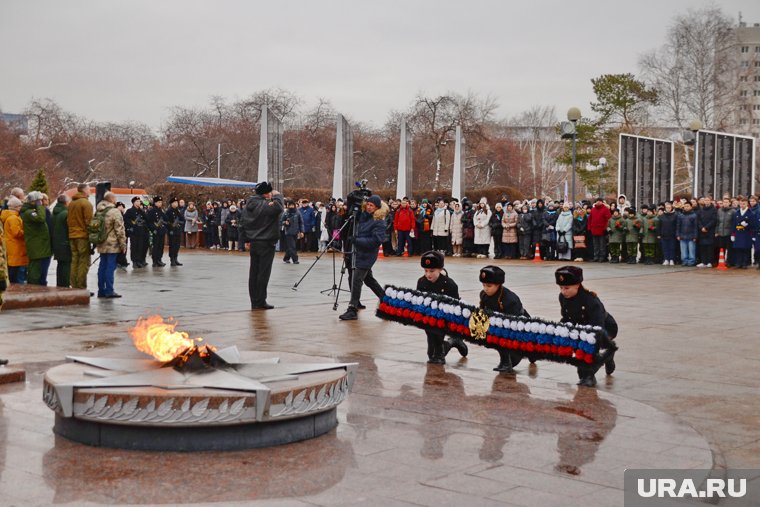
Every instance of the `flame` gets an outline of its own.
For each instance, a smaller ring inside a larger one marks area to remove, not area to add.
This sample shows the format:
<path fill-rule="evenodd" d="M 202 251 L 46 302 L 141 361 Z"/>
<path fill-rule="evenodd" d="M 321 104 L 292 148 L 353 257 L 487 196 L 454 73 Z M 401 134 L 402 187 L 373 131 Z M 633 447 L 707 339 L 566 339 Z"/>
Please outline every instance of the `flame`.
<path fill-rule="evenodd" d="M 170 318 L 165 322 L 161 315 L 155 315 L 145 318 L 139 318 L 136 325 L 128 330 L 137 350 L 152 356 L 160 361 L 170 361 L 187 351 L 195 347 L 195 341 L 200 342 L 202 338 L 191 339 L 186 332 L 174 331 L 177 324 Z"/>

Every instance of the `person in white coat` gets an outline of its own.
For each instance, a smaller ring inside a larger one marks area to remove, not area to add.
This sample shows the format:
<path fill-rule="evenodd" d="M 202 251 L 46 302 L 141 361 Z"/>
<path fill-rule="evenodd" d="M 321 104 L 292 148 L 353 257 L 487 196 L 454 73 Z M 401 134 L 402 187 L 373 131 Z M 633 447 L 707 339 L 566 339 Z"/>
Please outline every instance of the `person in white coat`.
<path fill-rule="evenodd" d="M 473 219 L 474 227 L 474 242 L 477 254 L 477 258 L 485 258 L 489 257 L 489 253 L 491 240 L 491 234 L 490 221 L 492 213 L 484 197 L 477 206 Z"/>
<path fill-rule="evenodd" d="M 438 199 L 435 204 L 435 208 L 431 225 L 433 244 L 433 249 L 444 254 L 449 250 L 450 245 L 449 241 L 451 226 L 451 214 L 446 204 L 443 199 Z"/>
<path fill-rule="evenodd" d="M 573 214 L 570 210 L 570 203 L 566 202 L 563 205 L 562 211 L 558 216 L 555 228 L 557 235 L 557 243 L 556 250 L 558 259 L 570 260 L 573 247 L 572 225 L 573 223 Z M 566 243 L 566 246 L 561 246 L 561 243 Z"/>

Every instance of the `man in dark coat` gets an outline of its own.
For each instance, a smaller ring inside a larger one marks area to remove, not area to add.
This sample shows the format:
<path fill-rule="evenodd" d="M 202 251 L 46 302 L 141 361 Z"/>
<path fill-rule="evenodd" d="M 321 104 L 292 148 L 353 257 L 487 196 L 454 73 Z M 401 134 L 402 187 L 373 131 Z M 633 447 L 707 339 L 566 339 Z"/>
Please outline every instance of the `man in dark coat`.
<path fill-rule="evenodd" d="M 27 283 L 47 286 L 47 274 L 52 254 L 50 232 L 47 222 L 46 211 L 42 203 L 43 195 L 40 191 L 32 191 L 27 195 L 27 199 L 21 209 L 20 216 L 23 222 L 24 236 L 29 260 L 28 275 Z"/>
<path fill-rule="evenodd" d="M 66 288 L 70 286 L 70 281 L 71 261 L 72 257 L 68 233 L 68 206 L 71 201 L 69 196 L 63 194 L 58 196 L 56 204 L 53 211 L 53 224 L 52 247 L 53 255 L 57 262 L 56 273 L 56 286 Z"/>
<path fill-rule="evenodd" d="M 555 271 L 555 281 L 560 288 L 559 301 L 561 308 L 561 322 L 567 322 L 583 325 L 600 326 L 605 330 L 611 341 L 617 334 L 617 325 L 612 317 L 607 312 L 601 301 L 594 292 L 588 290 L 582 285 L 583 279 L 583 270 L 575 266 L 564 266 Z M 591 365 L 577 367 L 579 379 L 578 385 L 592 387 L 596 386 L 595 368 Z M 605 365 L 607 375 L 611 375 L 615 369 L 615 363 L 611 354 Z"/>
<path fill-rule="evenodd" d="M 175 197 L 170 198 L 170 205 L 165 214 L 165 218 L 167 226 L 167 230 L 169 239 L 169 254 L 171 266 L 182 266 L 183 264 L 178 261 L 178 257 L 184 228 L 184 212 L 180 211 L 178 199 Z"/>
<path fill-rule="evenodd" d="M 287 204 L 287 208 L 281 219 L 281 227 L 284 233 L 285 245 L 285 255 L 283 259 L 283 263 L 290 263 L 292 259 L 293 264 L 299 264 L 297 249 L 297 240 L 304 236 L 304 223 L 302 213 L 296 209 L 296 203 L 290 200 Z"/>
<path fill-rule="evenodd" d="M 245 237 L 250 243 L 250 262 L 248 286 L 252 310 L 266 310 L 274 307 L 267 302 L 267 289 L 275 252 L 275 246 L 279 238 L 279 232 L 280 218 L 284 210 L 283 198 L 278 191 L 274 190 L 269 182 L 264 181 L 257 184 L 255 188 L 255 195 L 248 199 L 241 218 L 241 228 L 245 233 Z"/>
<path fill-rule="evenodd" d="M 697 210 L 698 243 L 700 263 L 696 267 L 712 267 L 712 261 L 714 254 L 714 246 L 718 217 L 717 208 L 713 205 L 711 196 L 704 197 L 704 205 Z"/>
<path fill-rule="evenodd" d="M 357 310 L 360 304 L 362 285 L 366 284 L 378 298 L 382 298 L 384 294 L 383 288 L 372 275 L 372 268 L 378 257 L 378 251 L 385 238 L 385 217 L 388 212 L 388 207 L 382 203 L 381 198 L 376 195 L 371 195 L 366 201 L 355 225 L 354 243 L 354 251 L 352 256 L 353 270 L 351 285 L 351 298 L 347 311 L 339 316 L 340 320 L 354 320 L 358 318 Z"/>
<path fill-rule="evenodd" d="M 162 197 L 156 196 L 153 202 L 153 207 L 147 213 L 148 228 L 152 237 L 152 249 L 151 253 L 153 262 L 152 267 L 162 267 L 166 265 L 162 260 L 164 249 L 165 236 L 167 231 L 165 213 L 162 208 Z"/>
<path fill-rule="evenodd" d="M 142 268 L 148 266 L 145 261 L 147 252 L 148 240 L 148 232 L 146 214 L 143 208 L 143 203 L 140 197 L 135 196 L 131 199 L 132 207 L 125 212 L 124 217 L 125 229 L 130 245 L 130 255 L 133 268 Z"/>

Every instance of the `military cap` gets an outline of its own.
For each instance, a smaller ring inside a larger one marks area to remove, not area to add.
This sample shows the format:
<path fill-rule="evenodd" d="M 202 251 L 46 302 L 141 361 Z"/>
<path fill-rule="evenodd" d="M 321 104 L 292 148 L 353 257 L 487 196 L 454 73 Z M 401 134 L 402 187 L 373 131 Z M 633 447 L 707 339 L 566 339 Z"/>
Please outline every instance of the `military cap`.
<path fill-rule="evenodd" d="M 433 269 L 442 269 L 444 266 L 444 255 L 437 251 L 429 251 L 424 253 L 421 257 L 420 263 L 422 268 Z"/>
<path fill-rule="evenodd" d="M 136 196 L 132 198 L 130 202 L 133 204 L 137 201 L 139 201 L 142 199 L 138 196 Z"/>
<path fill-rule="evenodd" d="M 173 203 L 174 202 L 178 202 L 178 199 L 174 196 L 169 199 L 169 204 Z"/>
<path fill-rule="evenodd" d="M 479 278 L 481 283 L 503 284 L 505 280 L 505 271 L 497 266 L 489 265 L 484 267 L 480 270 L 480 274 Z"/>
<path fill-rule="evenodd" d="M 583 270 L 579 267 L 569 265 L 561 267 L 555 271 L 555 276 L 556 284 L 564 286 L 579 284 L 583 282 Z"/>
<path fill-rule="evenodd" d="M 163 200 L 161 196 L 155 196 L 153 199 L 153 204 L 157 203 L 158 202 L 162 202 Z"/>
<path fill-rule="evenodd" d="M 259 183 L 258 183 L 255 188 L 255 193 L 258 195 L 263 195 L 272 192 L 273 188 L 269 182 L 264 181 Z"/>

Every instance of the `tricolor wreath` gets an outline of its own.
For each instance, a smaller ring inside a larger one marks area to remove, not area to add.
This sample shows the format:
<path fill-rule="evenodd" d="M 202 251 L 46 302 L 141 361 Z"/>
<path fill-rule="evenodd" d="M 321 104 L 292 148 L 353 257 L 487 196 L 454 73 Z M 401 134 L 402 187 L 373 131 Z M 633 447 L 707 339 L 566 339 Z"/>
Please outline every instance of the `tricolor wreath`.
<path fill-rule="evenodd" d="M 601 349 L 616 348 L 602 327 L 547 321 L 542 319 L 508 315 L 473 306 L 447 296 L 387 285 L 384 297 L 376 312 L 377 317 L 428 330 L 434 330 L 451 335 L 456 335 L 471 343 L 490 348 L 507 350 L 528 355 L 535 359 L 542 359 L 576 365 L 601 365 L 606 359 L 608 353 L 602 353 Z"/>

